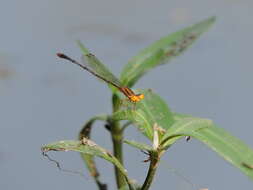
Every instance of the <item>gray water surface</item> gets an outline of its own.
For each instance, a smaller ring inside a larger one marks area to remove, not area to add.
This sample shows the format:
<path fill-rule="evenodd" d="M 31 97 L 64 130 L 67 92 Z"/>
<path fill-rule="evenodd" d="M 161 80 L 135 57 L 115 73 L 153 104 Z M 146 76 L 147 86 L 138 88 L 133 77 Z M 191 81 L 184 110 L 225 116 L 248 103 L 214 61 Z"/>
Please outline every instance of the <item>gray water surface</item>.
<path fill-rule="evenodd" d="M 64 153 L 50 154 L 61 163 L 64 168 L 84 172 L 86 177 L 60 172 L 55 165 L 42 157 L 40 147 L 44 144 L 61 139 L 75 139 L 80 128 L 86 120 L 94 115 L 102 113 L 110 113 L 110 93 L 106 85 L 78 68 L 57 58 L 54 53 L 61 51 L 77 59 L 80 57 L 80 51 L 74 41 L 79 39 L 115 73 L 119 73 L 129 58 L 148 45 L 163 36 L 216 14 L 217 21 L 213 28 L 207 33 L 189 50 L 170 64 L 157 68 L 139 81 L 135 88 L 151 88 L 167 101 L 173 111 L 181 112 L 212 119 L 216 123 L 244 141 L 252 147 L 252 128 L 253 66 L 252 62 L 253 4 L 252 0 L 193 0 L 183 1 L 174 0 L 166 1 L 136 0 L 121 1 L 111 0 L 103 1 L 95 0 L 91 1 L 83 0 L 66 1 L 49 0 L 39 1 L 25 0 L 21 1 L 11 0 L 1 2 L 0 11 L 0 125 L 0 190 L 54 189 L 69 190 L 97 189 L 77 153 Z M 180 141 L 166 154 L 151 189 L 186 190 L 202 188 L 226 190 L 253 189 L 253 182 L 198 141 L 193 139 L 189 142 Z M 148 165 L 141 162 L 147 158 L 140 152 L 126 145 L 126 164 L 130 177 L 143 182 Z M 98 160 L 103 182 L 108 182 L 110 189 L 116 189 L 111 165 L 102 160 Z M 97 123 L 93 136 L 98 144 L 111 149 L 110 137 L 103 127 L 102 123 Z M 133 127 L 127 130 L 127 137 L 141 141 L 146 141 Z M 194 188 L 191 183 L 196 184 Z"/>

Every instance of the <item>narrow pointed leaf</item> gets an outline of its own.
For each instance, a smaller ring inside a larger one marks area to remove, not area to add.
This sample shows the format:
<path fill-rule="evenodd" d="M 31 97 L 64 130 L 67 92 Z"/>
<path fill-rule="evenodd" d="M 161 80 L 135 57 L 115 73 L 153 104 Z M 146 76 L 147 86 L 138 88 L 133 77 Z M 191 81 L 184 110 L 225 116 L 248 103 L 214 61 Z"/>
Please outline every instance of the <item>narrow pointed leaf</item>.
<path fill-rule="evenodd" d="M 208 28 L 215 22 L 215 17 L 211 17 L 207 19 L 192 26 L 171 34 L 162 38 L 141 51 L 141 52 L 131 59 L 130 60 L 123 70 L 120 78 L 123 85 L 130 87 L 134 85 L 140 78 L 143 75 L 151 69 L 159 65 L 166 63 L 176 56 L 181 54 L 203 33 L 208 30 Z"/>
<path fill-rule="evenodd" d="M 228 132 L 221 128 L 214 125 L 211 126 L 202 128 L 195 130 L 194 130 L 187 132 L 186 130 L 184 136 L 192 136 L 192 137 L 197 139 L 202 142 L 231 164 L 238 168 L 241 171 L 251 179 L 253 180 L 253 152 L 252 148 L 251 148 L 239 139 L 229 134 Z M 188 119 L 190 118 L 194 119 L 192 116 L 183 114 L 173 113 L 176 122 L 180 122 L 178 121 Z M 177 138 L 179 137 L 174 137 Z"/>
<path fill-rule="evenodd" d="M 145 94 L 145 98 L 139 102 L 137 104 L 135 109 L 133 108 L 122 110 L 116 112 L 112 115 L 112 119 L 117 120 L 127 120 L 132 121 L 145 136 L 152 140 L 153 138 L 153 127 L 156 123 L 161 129 L 161 131 L 166 131 L 170 126 L 173 122 L 173 119 L 172 114 L 167 106 L 167 104 L 156 94 L 150 90 L 141 90 L 137 92 Z"/>
<path fill-rule="evenodd" d="M 215 126 L 212 127 L 203 129 L 198 131 L 194 131 L 192 135 L 190 135 L 199 140 L 205 144 L 217 153 L 227 161 L 233 165 L 237 167 L 246 175 L 253 180 L 253 168 L 247 167 L 248 166 L 252 166 L 253 164 L 253 150 L 247 145 L 243 142 L 237 138 L 231 135 L 223 129 Z"/>

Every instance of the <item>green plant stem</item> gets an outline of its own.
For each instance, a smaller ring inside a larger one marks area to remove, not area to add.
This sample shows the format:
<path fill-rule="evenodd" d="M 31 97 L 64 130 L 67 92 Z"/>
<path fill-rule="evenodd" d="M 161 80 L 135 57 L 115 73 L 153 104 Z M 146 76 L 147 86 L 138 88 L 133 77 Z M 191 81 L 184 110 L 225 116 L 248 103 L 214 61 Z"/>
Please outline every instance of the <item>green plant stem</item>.
<path fill-rule="evenodd" d="M 156 152 L 154 152 L 150 154 L 150 163 L 148 173 L 144 183 L 142 186 L 141 190 L 147 190 L 149 189 L 154 178 L 155 174 L 159 161 L 159 154 Z"/>
<path fill-rule="evenodd" d="M 110 123 L 111 134 L 113 146 L 113 151 L 114 155 L 123 166 L 123 152 L 122 148 L 123 144 L 123 132 L 121 129 L 119 122 L 115 121 L 111 122 Z M 117 167 L 114 166 L 115 174 L 116 181 L 118 189 L 126 185 L 125 177 L 120 171 Z M 115 95 L 113 95 L 113 100 L 112 98 L 113 104 L 113 112 L 117 111 L 119 108 L 119 100 L 117 96 Z"/>
<path fill-rule="evenodd" d="M 122 133 L 118 122 L 113 122 L 111 126 L 111 131 L 113 147 L 113 151 L 114 155 L 119 161 L 123 166 L 123 161 L 122 144 Z M 125 178 L 123 174 L 119 171 L 117 167 L 114 167 L 115 171 L 115 175 L 117 184 L 118 189 L 126 184 L 124 177 Z"/>

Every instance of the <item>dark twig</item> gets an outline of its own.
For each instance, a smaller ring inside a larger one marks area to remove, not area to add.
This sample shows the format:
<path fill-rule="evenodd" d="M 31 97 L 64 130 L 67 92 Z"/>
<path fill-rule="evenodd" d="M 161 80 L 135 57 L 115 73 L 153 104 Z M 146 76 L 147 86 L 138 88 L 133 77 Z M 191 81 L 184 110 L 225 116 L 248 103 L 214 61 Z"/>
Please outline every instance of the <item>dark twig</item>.
<path fill-rule="evenodd" d="M 60 171 L 70 173 L 79 175 L 86 178 L 87 179 L 88 179 L 87 176 L 86 176 L 82 173 L 78 171 L 75 171 L 62 168 L 59 162 L 51 158 L 46 152 L 42 152 L 42 155 L 48 159 L 50 161 L 56 164 L 56 166 Z"/>

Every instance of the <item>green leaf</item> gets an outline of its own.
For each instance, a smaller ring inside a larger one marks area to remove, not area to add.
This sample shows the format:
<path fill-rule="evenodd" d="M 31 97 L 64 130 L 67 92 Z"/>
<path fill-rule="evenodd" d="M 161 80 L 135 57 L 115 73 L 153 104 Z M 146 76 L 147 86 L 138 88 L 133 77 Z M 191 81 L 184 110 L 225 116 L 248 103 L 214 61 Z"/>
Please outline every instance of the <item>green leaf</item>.
<path fill-rule="evenodd" d="M 219 155 L 230 163 L 238 168 L 246 175 L 250 178 L 253 179 L 253 150 L 247 145 L 237 138 L 231 135 L 223 129 L 218 127 L 214 125 L 211 126 L 202 128 L 198 130 L 197 129 L 198 127 L 196 126 L 196 130 L 181 132 L 185 136 L 191 136 L 199 140 L 205 144 Z M 180 122 L 180 120 L 184 120 L 186 119 L 193 118 L 192 116 L 175 113 L 173 113 L 176 122 Z"/>
<path fill-rule="evenodd" d="M 124 140 L 124 144 L 125 143 L 129 145 L 138 149 L 143 150 L 148 152 L 152 152 L 153 150 L 154 149 L 150 146 L 146 144 L 137 142 L 136 141 L 128 140 Z"/>
<path fill-rule="evenodd" d="M 95 181 L 99 187 L 104 186 L 102 185 L 106 185 L 99 181 L 99 173 L 96 166 L 94 159 L 94 156 L 89 154 L 80 153 L 82 158 L 84 161 L 86 166 L 89 171 L 90 175 L 95 179 Z M 90 119 L 83 127 L 79 134 L 79 140 L 81 140 L 84 138 L 90 138 L 90 135 L 92 127 L 94 122 L 98 120 L 105 121 L 108 119 L 108 116 L 104 115 L 99 115 Z"/>
<path fill-rule="evenodd" d="M 178 137 L 187 136 L 191 136 L 194 132 L 207 127 L 211 127 L 213 125 L 211 120 L 206 119 L 189 117 L 186 117 L 179 120 L 175 121 L 172 125 L 166 132 L 163 136 L 161 141 L 161 145 L 162 143 L 163 147 L 167 147 L 174 143 L 178 138 Z"/>
<path fill-rule="evenodd" d="M 112 117 L 113 120 L 127 120 L 132 121 L 145 136 L 152 140 L 153 138 L 153 127 L 156 123 L 161 129 L 161 131 L 166 131 L 170 126 L 173 122 L 173 118 L 172 114 L 167 106 L 167 104 L 156 94 L 153 91 L 149 90 L 139 90 L 138 93 L 143 93 L 145 97 L 144 99 L 139 102 L 137 102 L 137 104 L 135 108 L 134 107 L 127 109 L 118 111 L 113 114 Z"/>
<path fill-rule="evenodd" d="M 172 115 L 173 113 L 173 117 L 175 121 L 180 121 L 181 119 L 190 118 L 197 118 L 192 116 L 193 115 L 188 114 L 184 114 L 173 112 Z"/>
<path fill-rule="evenodd" d="M 223 129 L 215 126 L 208 128 L 198 131 L 196 131 L 191 135 L 195 138 L 206 144 L 208 146 L 222 157 L 233 165 L 239 168 L 242 172 L 253 180 L 253 169 L 246 166 L 252 166 L 253 164 L 253 150 L 240 140 L 238 138 L 234 137 L 227 132 Z"/>
<path fill-rule="evenodd" d="M 129 190 L 134 190 L 134 188 L 129 178 L 128 179 L 127 171 L 121 164 L 110 152 L 103 148 L 99 146 L 94 142 L 86 138 L 83 138 L 82 141 L 78 141 L 68 140 L 60 141 L 46 145 L 41 148 L 42 152 L 45 153 L 49 151 L 73 151 L 78 152 L 83 154 L 87 154 L 92 156 L 96 156 L 104 159 L 110 162 L 115 165 L 124 176 L 129 188 Z M 105 187 L 105 184 L 103 184 L 98 181 L 97 180 L 99 186 L 101 187 Z"/>
<path fill-rule="evenodd" d="M 151 69 L 157 66 L 168 62 L 172 58 L 181 54 L 203 33 L 208 30 L 208 28 L 215 22 L 215 17 L 211 17 L 207 19 L 192 26 L 171 34 L 162 38 L 141 51 L 139 54 L 132 58 L 124 68 L 121 74 L 120 80 L 123 85 L 130 87 L 134 85 L 140 78 L 143 75 Z"/>
<path fill-rule="evenodd" d="M 104 159 L 110 162 L 115 165 L 126 178 L 127 178 L 127 172 L 126 170 L 121 164 L 110 152 L 103 148 L 97 145 L 97 144 L 90 140 L 85 138 L 84 137 L 82 141 L 78 141 L 68 140 L 60 141 L 49 144 L 42 147 L 42 151 L 44 152 L 53 151 L 73 151 L 81 153 L 99 157 Z"/>

